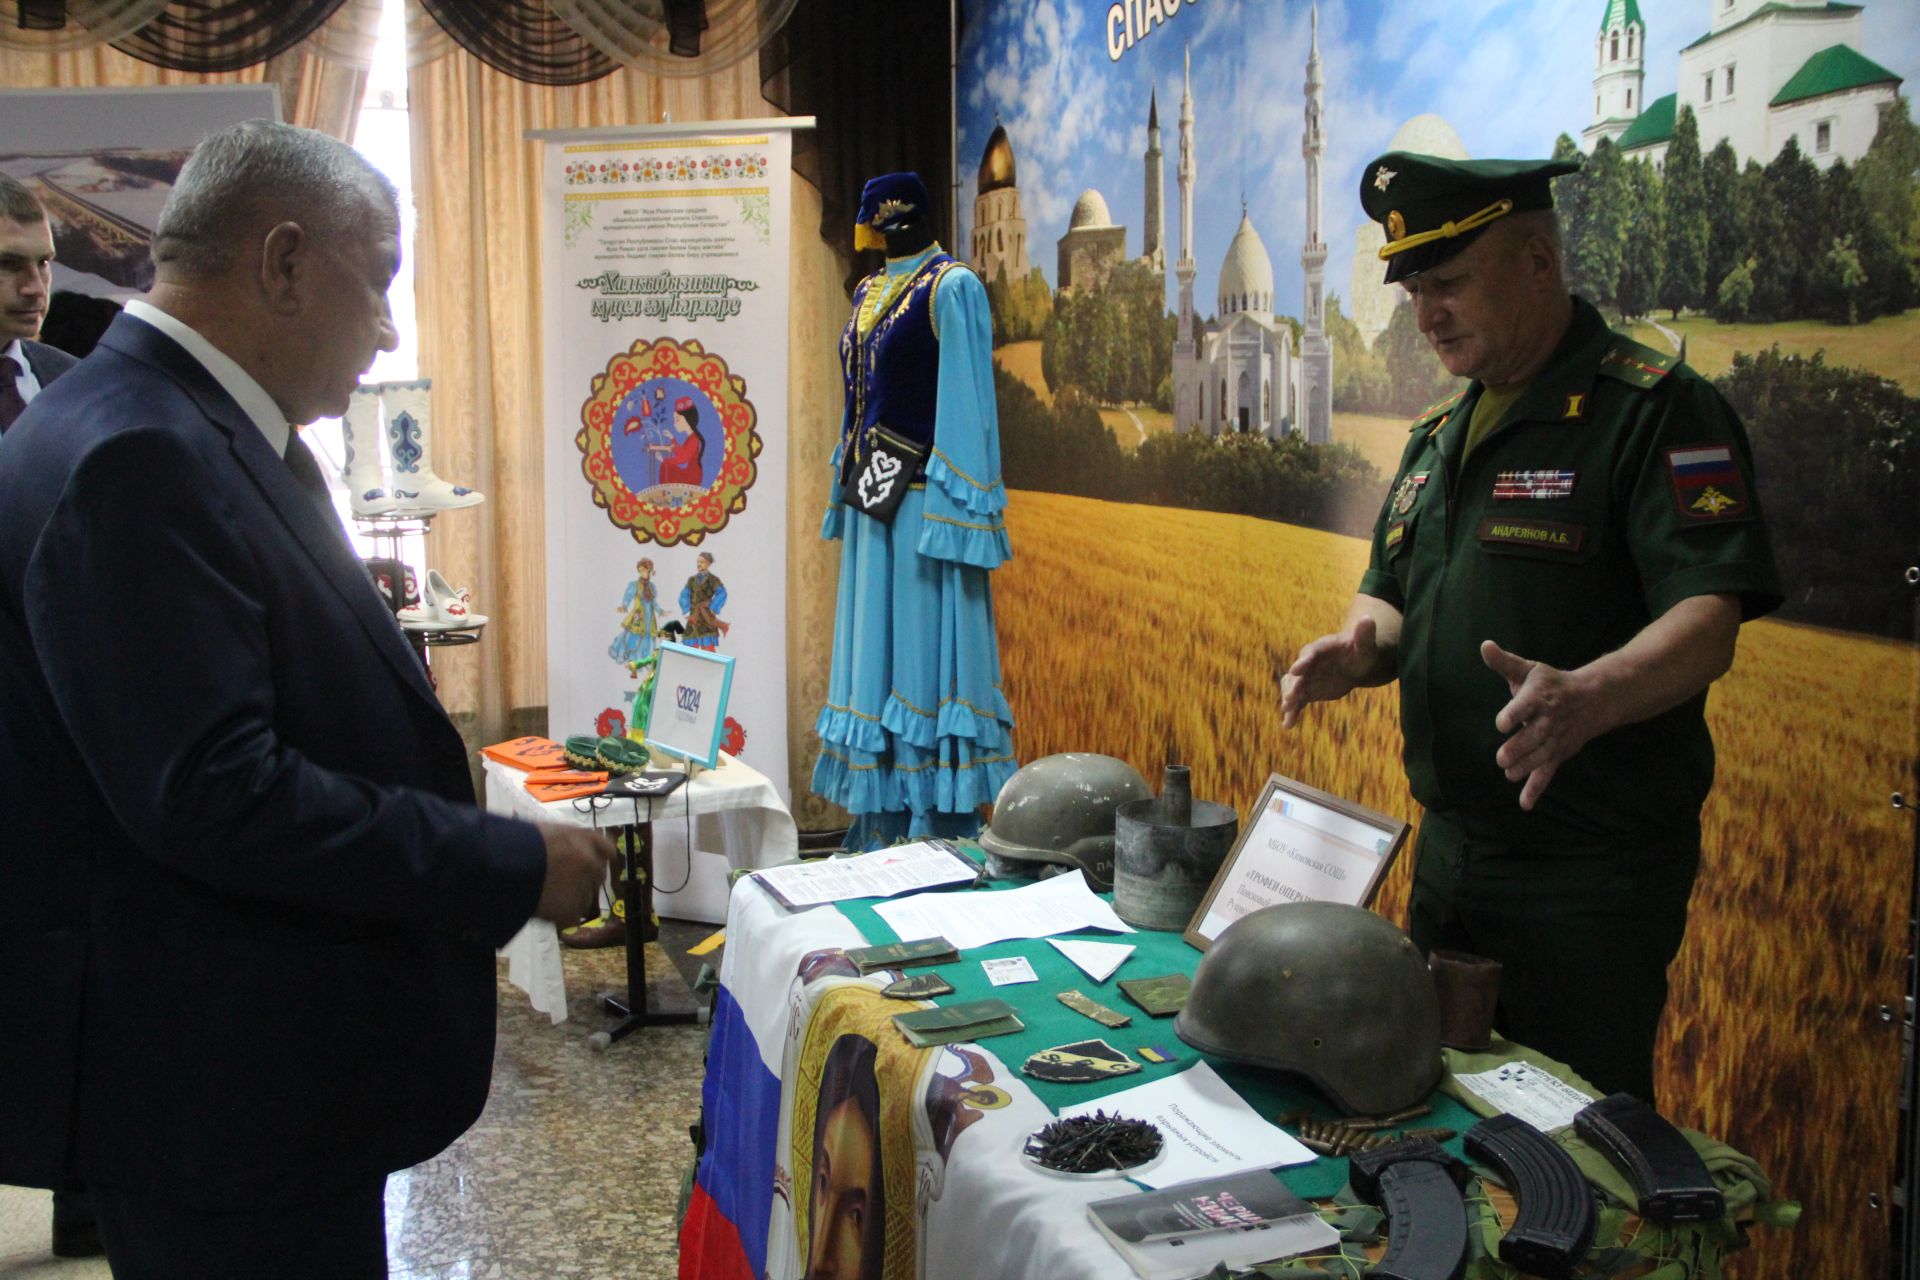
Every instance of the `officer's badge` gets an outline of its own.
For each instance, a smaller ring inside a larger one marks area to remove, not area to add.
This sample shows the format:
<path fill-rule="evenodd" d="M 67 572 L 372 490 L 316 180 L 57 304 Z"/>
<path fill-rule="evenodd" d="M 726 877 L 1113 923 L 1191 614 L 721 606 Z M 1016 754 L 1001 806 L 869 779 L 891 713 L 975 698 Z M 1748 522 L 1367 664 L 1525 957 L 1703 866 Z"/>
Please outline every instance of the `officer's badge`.
<path fill-rule="evenodd" d="M 1397 171 L 1392 170 L 1383 164 L 1377 167 L 1373 180 L 1376 190 L 1385 192 L 1397 176 Z"/>
<path fill-rule="evenodd" d="M 1388 213 L 1386 224 L 1388 239 L 1396 241 L 1404 237 L 1406 229 L 1404 217 L 1399 210 L 1393 210 Z"/>
<path fill-rule="evenodd" d="M 1743 479 L 1728 446 L 1697 446 L 1667 450 L 1672 490 L 1679 513 L 1690 522 L 1723 521 L 1747 517 L 1752 514 Z"/>
<path fill-rule="evenodd" d="M 1428 472 L 1404 476 L 1395 492 L 1392 507 L 1393 515 L 1404 515 L 1411 510 L 1428 478 Z"/>

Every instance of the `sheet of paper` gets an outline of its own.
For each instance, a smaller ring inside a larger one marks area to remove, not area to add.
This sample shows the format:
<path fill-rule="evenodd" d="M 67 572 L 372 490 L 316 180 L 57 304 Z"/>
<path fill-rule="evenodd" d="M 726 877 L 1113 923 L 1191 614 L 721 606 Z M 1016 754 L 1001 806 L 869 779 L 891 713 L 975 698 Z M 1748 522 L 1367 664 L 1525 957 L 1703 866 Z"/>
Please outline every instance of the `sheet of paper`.
<path fill-rule="evenodd" d="M 1079 869 L 1015 890 L 989 893 L 929 894 L 877 905 L 874 909 L 902 939 L 944 935 L 960 951 L 1015 938 L 1043 938 L 1091 927 L 1113 932 L 1134 932 L 1106 902 L 1092 893 Z"/>
<path fill-rule="evenodd" d="M 1513 1062 L 1485 1072 L 1455 1076 L 1457 1081 L 1493 1107 L 1521 1118 L 1544 1132 L 1571 1124 L 1575 1114 L 1593 1102 L 1594 1098 L 1545 1071 L 1525 1062 Z"/>
<path fill-rule="evenodd" d="M 952 846 L 940 841 L 919 841 L 844 859 L 823 859 L 757 871 L 752 874 L 786 906 L 799 907 L 861 898 L 882 897 L 972 880 L 979 869 Z M 909 932 L 902 937 L 917 938 L 927 934 Z"/>
<path fill-rule="evenodd" d="M 1099 1099 L 1060 1109 L 1062 1117 L 1101 1111 L 1154 1123 L 1161 1130 L 1167 1154 L 1134 1180 L 1154 1188 L 1203 1177 L 1311 1162 L 1315 1154 L 1253 1110 L 1203 1061 L 1186 1071 Z"/>
<path fill-rule="evenodd" d="M 1022 956 L 983 960 L 982 967 L 990 983 L 995 986 L 1038 982 L 1038 976 L 1028 959 Z"/>
<path fill-rule="evenodd" d="M 1096 942 L 1076 939 L 1049 938 L 1049 943 L 1097 982 L 1106 981 L 1135 950 L 1134 945 Z"/>

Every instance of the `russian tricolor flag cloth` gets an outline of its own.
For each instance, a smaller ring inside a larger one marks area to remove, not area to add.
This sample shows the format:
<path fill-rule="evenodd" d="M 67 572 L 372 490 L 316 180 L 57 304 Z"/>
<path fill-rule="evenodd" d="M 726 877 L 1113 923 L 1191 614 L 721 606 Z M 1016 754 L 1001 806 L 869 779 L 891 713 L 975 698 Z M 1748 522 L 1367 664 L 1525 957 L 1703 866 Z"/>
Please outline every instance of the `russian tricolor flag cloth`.
<path fill-rule="evenodd" d="M 883 1280 L 966 1280 L 1015 1273 L 1039 1251 L 1070 1257 L 1102 1255 L 1083 1214 L 1062 1214 L 1044 1242 L 992 1228 L 1050 1186 L 1047 1175 L 1018 1161 L 1023 1138 L 1053 1115 L 992 1052 L 971 1043 L 915 1049 L 892 1027 L 892 1016 L 930 1004 L 885 998 L 880 989 L 899 974 L 861 975 L 843 951 L 867 941 L 843 914 L 829 906 L 790 913 L 748 877 L 734 885 L 702 1101 L 706 1140 L 680 1238 L 679 1280 L 799 1280 L 804 1275 L 877 1275 Z"/>
<path fill-rule="evenodd" d="M 1728 445 L 1678 447 L 1667 451 L 1672 489 L 1680 514 L 1690 520 L 1720 520 L 1748 514 L 1750 506 L 1743 481 Z"/>

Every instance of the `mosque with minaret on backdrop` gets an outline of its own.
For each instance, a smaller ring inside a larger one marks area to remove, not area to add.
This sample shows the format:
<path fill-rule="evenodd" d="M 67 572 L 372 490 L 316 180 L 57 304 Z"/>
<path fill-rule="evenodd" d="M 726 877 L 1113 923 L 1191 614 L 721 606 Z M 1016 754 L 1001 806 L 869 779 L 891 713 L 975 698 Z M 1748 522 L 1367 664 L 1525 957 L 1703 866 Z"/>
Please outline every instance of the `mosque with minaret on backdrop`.
<path fill-rule="evenodd" d="M 1189 59 L 1180 103 L 1177 178 L 1179 213 L 1177 336 L 1174 344 L 1171 381 L 1175 430 L 1209 434 L 1257 434 L 1273 440 L 1294 433 L 1318 445 L 1331 441 L 1333 349 L 1325 329 L 1321 167 L 1326 145 L 1316 5 L 1305 82 L 1304 155 L 1306 223 L 1301 255 L 1304 278 L 1301 339 L 1297 350 L 1290 325 L 1276 317 L 1273 261 L 1243 200 L 1240 222 L 1218 270 L 1215 318 L 1203 319 L 1194 303 L 1193 203 L 1199 168 Z M 997 121 L 980 159 L 969 264 L 986 280 L 1023 278 L 1028 271 L 1027 226 L 1022 213 L 1011 141 Z M 1126 227 L 1113 223 L 1104 195 L 1090 187 L 1076 200 L 1066 233 L 1056 243 L 1056 290 L 1069 294 L 1102 290 L 1125 257 Z M 1168 264 L 1162 203 L 1164 166 L 1156 91 L 1150 95 L 1144 171 L 1144 235 L 1140 262 L 1163 278 Z"/>

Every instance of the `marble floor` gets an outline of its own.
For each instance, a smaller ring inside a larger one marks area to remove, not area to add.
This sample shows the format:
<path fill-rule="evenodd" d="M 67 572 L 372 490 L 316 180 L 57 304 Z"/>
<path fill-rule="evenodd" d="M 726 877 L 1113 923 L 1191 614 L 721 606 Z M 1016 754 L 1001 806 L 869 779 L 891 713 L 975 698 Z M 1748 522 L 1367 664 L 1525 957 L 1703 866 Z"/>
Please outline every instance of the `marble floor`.
<path fill-rule="evenodd" d="M 623 952 L 613 949 L 566 954 L 570 1019 L 555 1027 L 501 977 L 498 1045 L 492 1091 L 485 1113 L 470 1131 L 438 1158 L 389 1178 L 386 1193 L 390 1276 L 396 1280 L 667 1280 L 676 1274 L 675 1212 L 681 1181 L 693 1156 L 687 1128 L 697 1117 L 706 1027 L 692 1025 L 643 1029 L 600 1054 L 589 1050 L 587 1036 L 608 1025 L 594 993 L 625 986 Z M 102 1260 L 55 1260 L 48 1251 L 49 1193 L 0 1187 L 0 1280 L 105 1280 L 111 1273 Z M 648 945 L 649 1001 L 654 1008 L 690 1008 L 693 1000 L 675 967 L 697 970 L 684 951 L 714 927 L 667 922 L 662 942 Z"/>

